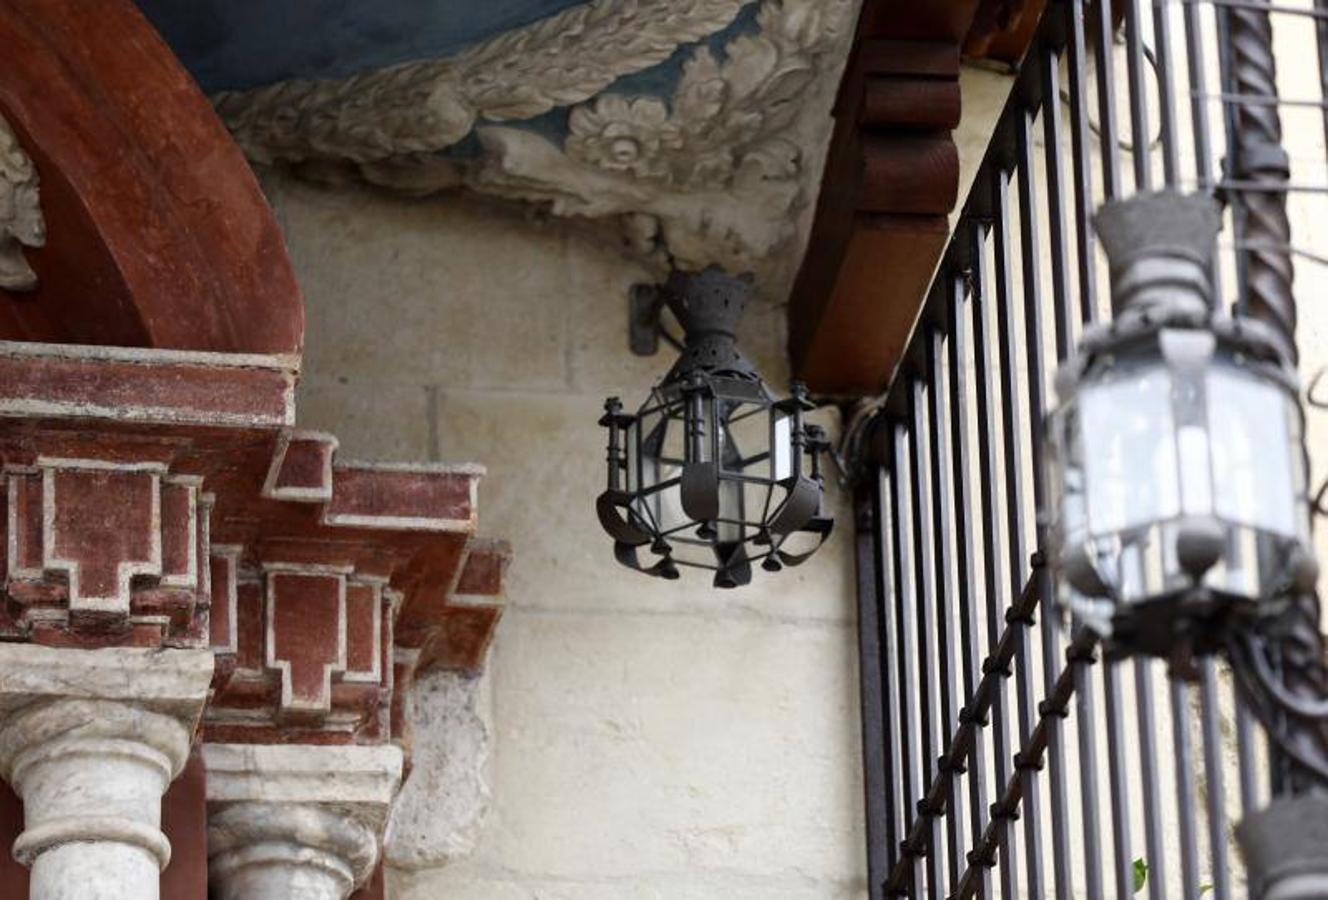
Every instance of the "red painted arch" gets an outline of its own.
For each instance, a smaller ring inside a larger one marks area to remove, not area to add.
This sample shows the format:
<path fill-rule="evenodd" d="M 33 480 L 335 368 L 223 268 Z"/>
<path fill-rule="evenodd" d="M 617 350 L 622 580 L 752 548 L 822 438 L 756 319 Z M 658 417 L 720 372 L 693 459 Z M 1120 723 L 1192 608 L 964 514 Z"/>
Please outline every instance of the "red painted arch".
<path fill-rule="evenodd" d="M 47 233 L 47 246 L 26 252 L 41 285 L 31 293 L 0 292 L 0 339 L 294 355 L 302 346 L 303 306 L 278 226 L 247 163 L 203 95 L 163 41 L 129 0 L 6 0 L 0 7 L 0 110 L 37 166 Z"/>

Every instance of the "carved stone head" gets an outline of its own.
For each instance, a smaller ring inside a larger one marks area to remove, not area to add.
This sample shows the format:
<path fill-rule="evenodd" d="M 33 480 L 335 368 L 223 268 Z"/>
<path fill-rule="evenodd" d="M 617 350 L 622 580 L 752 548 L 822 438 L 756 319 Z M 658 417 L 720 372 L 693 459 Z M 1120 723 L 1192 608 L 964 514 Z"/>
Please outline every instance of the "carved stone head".
<path fill-rule="evenodd" d="M 33 290 L 37 283 L 36 276 L 23 255 L 23 247 L 42 247 L 45 243 L 45 225 L 40 206 L 37 173 L 34 164 L 19 145 L 16 136 L 6 121 L 0 116 L 0 288 L 12 291 Z"/>

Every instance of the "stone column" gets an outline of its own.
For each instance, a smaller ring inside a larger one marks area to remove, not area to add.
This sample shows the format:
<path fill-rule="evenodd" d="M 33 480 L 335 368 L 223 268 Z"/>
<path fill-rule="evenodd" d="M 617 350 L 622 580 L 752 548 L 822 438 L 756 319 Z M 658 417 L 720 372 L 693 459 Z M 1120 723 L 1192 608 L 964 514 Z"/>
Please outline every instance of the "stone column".
<path fill-rule="evenodd" d="M 369 878 L 379 857 L 386 816 L 402 775 L 402 751 L 394 745 L 338 746 L 204 744 L 203 755 L 208 774 L 209 840 L 209 880 L 215 900 L 341 900 Z"/>
<path fill-rule="evenodd" d="M 29 644 L 0 644 L 0 772 L 24 802 L 25 829 L 13 845 L 14 858 L 31 868 L 30 893 L 32 900 L 149 900 L 159 897 L 159 875 L 170 859 L 170 844 L 160 830 L 161 797 L 185 764 L 213 671 L 213 655 L 207 650 L 154 650 L 139 648 L 61 649 Z"/>

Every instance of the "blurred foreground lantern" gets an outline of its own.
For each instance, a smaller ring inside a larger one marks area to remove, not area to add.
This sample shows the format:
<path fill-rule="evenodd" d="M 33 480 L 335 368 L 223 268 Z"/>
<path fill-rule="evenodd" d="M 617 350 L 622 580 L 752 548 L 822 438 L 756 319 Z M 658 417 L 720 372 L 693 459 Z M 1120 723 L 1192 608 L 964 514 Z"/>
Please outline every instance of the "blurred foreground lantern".
<path fill-rule="evenodd" d="M 715 587 L 730 588 L 749 583 L 753 562 L 772 572 L 805 561 L 829 535 L 833 521 L 823 513 L 824 482 L 819 457 L 829 448 L 821 429 L 804 422 L 804 413 L 812 408 L 802 387 L 795 384 L 792 397 L 778 402 L 735 344 L 735 329 L 751 289 L 749 282 L 712 268 L 698 274 L 675 273 L 663 289 L 664 299 L 687 333 L 682 355 L 635 415 L 624 414 L 618 398 L 609 399 L 601 424 L 608 429 L 607 489 L 597 500 L 598 519 L 615 542 L 615 557 L 626 566 L 668 579 L 678 578 L 680 565 L 713 570 Z"/>
<path fill-rule="evenodd" d="M 1280 615 L 1291 597 L 1312 589 L 1317 572 L 1310 543 L 1303 424 L 1295 375 L 1261 322 L 1227 318 L 1213 311 L 1209 277 L 1220 216 L 1211 199 L 1164 193 L 1144 195 L 1105 207 L 1095 222 L 1111 263 L 1113 322 L 1086 328 L 1078 353 L 1058 374 L 1060 405 L 1048 419 L 1049 524 L 1062 604 L 1107 640 L 1109 651 L 1171 655 L 1181 648 L 1203 653 L 1218 651 L 1234 623 Z"/>

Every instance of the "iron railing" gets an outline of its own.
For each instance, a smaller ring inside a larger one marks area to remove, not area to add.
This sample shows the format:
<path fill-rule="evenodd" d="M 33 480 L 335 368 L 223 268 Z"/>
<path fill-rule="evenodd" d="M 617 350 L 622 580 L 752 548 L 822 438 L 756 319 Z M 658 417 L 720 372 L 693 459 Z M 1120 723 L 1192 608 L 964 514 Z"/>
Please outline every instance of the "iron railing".
<path fill-rule="evenodd" d="M 1054 585 L 1042 554 L 1041 424 L 1057 363 L 1071 352 L 1084 324 L 1109 316 L 1105 268 L 1089 223 L 1096 205 L 1130 191 L 1166 188 L 1209 191 L 1228 201 L 1222 260 L 1214 279 L 1220 301 L 1295 320 L 1270 280 L 1290 279 L 1291 233 L 1251 221 L 1276 215 L 1274 200 L 1290 191 L 1321 198 L 1322 186 L 1271 181 L 1240 166 L 1239 141 L 1251 129 L 1280 127 L 1275 72 L 1240 61 L 1246 13 L 1291 17 L 1319 37 L 1320 59 L 1328 32 L 1328 2 L 1286 8 L 1250 0 L 1126 0 L 1122 3 L 1052 0 L 994 133 L 899 371 L 858 434 L 865 471 L 855 496 L 870 897 L 1207 897 L 1224 900 L 1250 889 L 1231 837 L 1232 822 L 1264 804 L 1279 768 L 1220 662 L 1101 661 L 1093 637 L 1062 621 L 1050 604 Z M 1323 96 L 1303 104 L 1324 111 Z"/>

